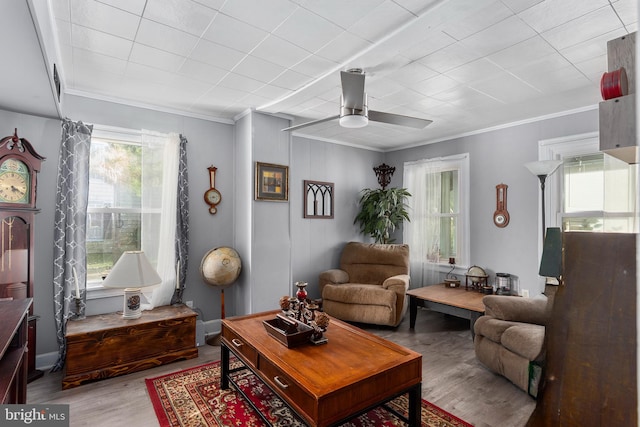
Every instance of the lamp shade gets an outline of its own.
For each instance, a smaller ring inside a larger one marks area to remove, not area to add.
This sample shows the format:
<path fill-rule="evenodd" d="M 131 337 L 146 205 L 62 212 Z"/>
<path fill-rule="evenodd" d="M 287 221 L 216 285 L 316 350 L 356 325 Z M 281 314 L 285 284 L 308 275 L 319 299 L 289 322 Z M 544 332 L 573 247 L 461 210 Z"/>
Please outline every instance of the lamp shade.
<path fill-rule="evenodd" d="M 560 228 L 556 227 L 551 227 L 546 230 L 546 235 L 544 240 L 543 249 L 539 271 L 539 276 L 558 278 L 562 277 L 562 236 Z"/>
<path fill-rule="evenodd" d="M 117 288 L 139 288 L 159 284 L 162 280 L 142 251 L 127 251 L 123 253 L 105 279 L 102 284 L 106 287 Z"/>
<path fill-rule="evenodd" d="M 552 174 L 563 162 L 562 160 L 544 160 L 540 161 L 536 161 L 527 163 L 524 166 L 533 174 L 537 176 L 548 176 Z"/>

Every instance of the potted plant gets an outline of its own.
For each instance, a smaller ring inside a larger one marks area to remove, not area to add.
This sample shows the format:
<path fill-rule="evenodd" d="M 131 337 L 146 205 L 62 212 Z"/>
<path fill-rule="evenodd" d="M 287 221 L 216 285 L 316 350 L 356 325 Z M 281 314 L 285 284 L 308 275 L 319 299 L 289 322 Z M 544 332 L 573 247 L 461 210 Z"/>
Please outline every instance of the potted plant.
<path fill-rule="evenodd" d="M 366 189 L 362 190 L 359 202 L 361 209 L 354 220 L 354 224 L 359 223 L 361 232 L 373 238 L 376 243 L 393 243 L 390 239 L 390 234 L 405 220 L 410 221 L 408 214 L 406 200 L 412 195 L 404 188 L 391 188 L 387 189 Z"/>

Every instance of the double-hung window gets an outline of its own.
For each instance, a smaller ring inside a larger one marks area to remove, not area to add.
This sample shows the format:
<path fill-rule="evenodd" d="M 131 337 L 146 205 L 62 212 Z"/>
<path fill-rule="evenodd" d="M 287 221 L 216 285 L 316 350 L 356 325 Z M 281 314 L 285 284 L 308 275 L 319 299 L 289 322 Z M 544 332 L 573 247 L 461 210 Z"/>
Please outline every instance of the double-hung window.
<path fill-rule="evenodd" d="M 164 281 L 175 281 L 175 253 L 177 170 L 179 147 L 179 136 L 174 134 L 169 135 L 152 132 L 95 126 L 92 136 L 90 156 L 86 238 L 87 266 L 87 288 L 93 290 L 102 289 L 102 280 L 124 251 L 143 250 Z M 104 289 L 107 295 L 113 291 Z"/>
<path fill-rule="evenodd" d="M 140 133 L 118 133 L 95 130 L 91 142 L 89 190 L 88 195 L 86 239 L 87 265 L 87 283 L 89 287 L 100 287 L 102 278 L 115 263 L 124 251 L 141 250 L 142 220 L 142 149 Z"/>
<path fill-rule="evenodd" d="M 541 141 L 541 159 L 563 159 L 563 165 L 551 178 L 550 193 L 552 226 L 560 227 L 565 231 L 604 232 L 625 232 L 632 233 L 638 231 L 637 190 L 637 165 L 631 165 L 599 151 L 599 141 L 597 132 L 568 138 Z"/>
<path fill-rule="evenodd" d="M 408 201 L 411 222 L 405 222 L 403 226 L 403 241 L 411 247 L 411 276 L 421 285 L 435 283 L 441 280 L 440 273 L 449 269 L 449 259 L 454 257 L 456 265 L 467 265 L 469 258 L 469 217 L 468 212 L 469 200 L 469 154 L 464 154 L 442 158 L 407 162 L 404 165 L 404 185 L 412 195 Z"/>

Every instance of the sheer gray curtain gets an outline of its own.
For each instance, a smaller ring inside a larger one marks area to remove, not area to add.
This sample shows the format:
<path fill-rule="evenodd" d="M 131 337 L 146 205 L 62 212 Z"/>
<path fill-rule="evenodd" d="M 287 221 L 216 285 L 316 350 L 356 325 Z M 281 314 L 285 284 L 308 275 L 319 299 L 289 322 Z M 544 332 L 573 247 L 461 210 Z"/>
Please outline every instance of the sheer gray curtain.
<path fill-rule="evenodd" d="M 187 154 L 186 150 L 187 144 L 187 139 L 182 135 L 180 135 L 179 160 L 177 202 L 177 221 L 175 253 L 176 253 L 176 264 L 179 265 L 177 275 L 177 279 L 179 284 L 172 298 L 172 303 L 181 303 L 185 284 L 188 263 L 189 235 L 189 199 L 188 184 L 187 161 Z"/>
<path fill-rule="evenodd" d="M 57 371 L 63 367 L 66 355 L 66 344 L 65 340 L 66 322 L 69 318 L 84 317 L 86 297 L 85 287 L 86 279 L 86 253 L 85 249 L 86 231 L 86 218 L 88 199 L 90 149 L 92 126 L 64 119 L 62 123 L 62 133 L 60 154 L 58 164 L 57 195 L 55 217 L 54 244 L 54 270 L 53 275 L 54 297 L 54 312 L 56 327 L 56 336 L 59 348 L 58 360 L 51 371 Z M 79 305 L 75 304 L 78 299 Z"/>

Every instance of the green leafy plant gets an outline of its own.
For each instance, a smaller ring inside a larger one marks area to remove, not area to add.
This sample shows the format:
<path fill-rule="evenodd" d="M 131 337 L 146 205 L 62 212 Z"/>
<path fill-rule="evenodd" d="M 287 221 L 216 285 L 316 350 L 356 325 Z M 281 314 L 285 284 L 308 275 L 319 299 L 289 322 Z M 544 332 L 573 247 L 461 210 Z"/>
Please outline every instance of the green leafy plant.
<path fill-rule="evenodd" d="M 354 220 L 354 224 L 359 223 L 361 232 L 373 238 L 376 243 L 391 243 L 390 234 L 401 224 L 403 220 L 410 221 L 406 201 L 411 195 L 405 188 L 390 188 L 386 189 L 366 189 L 362 190 L 359 202 L 360 207 L 360 211 Z"/>

